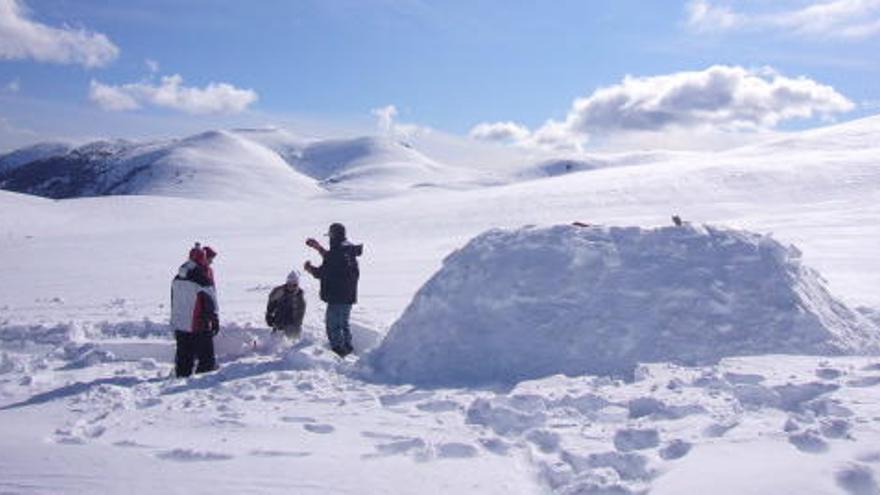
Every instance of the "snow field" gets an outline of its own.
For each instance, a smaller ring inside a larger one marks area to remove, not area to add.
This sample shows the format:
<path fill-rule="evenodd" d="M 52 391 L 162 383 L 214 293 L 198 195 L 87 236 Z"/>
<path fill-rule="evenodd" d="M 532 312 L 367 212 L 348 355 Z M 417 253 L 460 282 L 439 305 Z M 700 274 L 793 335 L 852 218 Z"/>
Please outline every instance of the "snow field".
<path fill-rule="evenodd" d="M 550 377 L 521 383 L 510 389 L 421 389 L 364 382 L 354 360 L 338 360 L 307 331 L 307 338 L 292 346 L 283 342 L 268 351 L 223 362 L 220 371 L 186 380 L 169 379 L 172 365 L 168 359 L 114 357 L 81 364 L 76 355 L 48 351 L 37 364 L 21 352 L 4 350 L 0 378 L 4 421 L 11 425 L 36 420 L 27 430 L 43 430 L 44 444 L 27 443 L 28 436 L 13 430 L 6 442 L 20 453 L 4 460 L 3 489 L 34 494 L 61 489 L 67 493 L 110 492 L 130 483 L 144 493 L 164 482 L 179 483 L 182 491 L 210 482 L 222 487 L 276 493 L 294 488 L 317 494 L 331 485 L 344 492 L 391 490 L 401 493 L 438 493 L 450 489 L 491 493 L 639 493 L 671 486 L 711 486 L 711 477 L 692 472 L 692 464 L 712 472 L 719 461 L 735 472 L 740 463 L 717 453 L 761 444 L 779 454 L 777 461 L 763 467 L 742 462 L 762 474 L 748 485 L 759 494 L 774 486 L 774 470 L 795 470 L 804 463 L 822 468 L 797 471 L 816 486 L 810 493 L 857 493 L 860 486 L 871 486 L 880 452 L 872 450 L 880 408 L 871 398 L 880 379 L 880 362 L 866 357 L 761 356 L 726 359 L 717 365 L 685 368 L 668 364 L 640 365 L 630 383 L 606 377 Z M 124 479 L 102 474 L 117 450 L 122 464 L 138 466 Z M 410 475 L 424 481 L 415 485 L 400 484 Z M 36 458 L 50 454 L 58 463 L 40 463 Z M 94 467 L 76 458 L 102 458 Z M 678 466 L 684 463 L 689 478 L 682 478 Z M 181 482 L 181 469 L 190 474 Z"/>
<path fill-rule="evenodd" d="M 325 347 L 316 283 L 304 279 L 308 301 L 305 340 L 294 346 L 270 339 L 261 322 L 267 291 L 312 254 L 301 244 L 307 236 L 318 236 L 333 221 L 344 221 L 357 242 L 366 242 L 360 303 L 354 313 L 363 352 L 396 321 L 446 256 L 488 229 L 583 222 L 613 225 L 665 226 L 674 212 L 689 220 L 765 233 L 803 249 L 803 264 L 816 268 L 828 280 L 798 286 L 797 299 L 825 309 L 823 287 L 877 322 L 880 197 L 876 118 L 749 149 L 713 154 L 647 154 L 596 160 L 609 167 L 496 187 L 451 191 L 472 175 L 454 173 L 448 189 L 410 186 L 412 179 L 395 166 L 363 171 L 314 196 L 269 193 L 232 202 L 223 194 L 236 180 L 182 182 L 168 187 L 189 188 L 202 199 L 136 196 L 50 201 L 0 190 L 0 422 L 1 427 L 0 493 L 195 493 L 209 486 L 216 493 L 549 493 L 583 494 L 780 493 L 860 495 L 877 492 L 880 361 L 870 357 L 768 355 L 732 358 L 686 367 L 663 362 L 635 366 L 629 378 L 549 375 L 513 384 L 470 384 L 462 388 L 416 387 L 377 382 L 354 356 L 340 362 Z M 172 337 L 163 331 L 170 277 L 195 239 L 219 248 L 217 267 L 223 327 L 220 371 L 186 380 L 171 379 Z M 190 147 L 200 155 L 188 164 L 211 164 L 235 174 L 254 154 L 210 153 L 216 140 L 263 155 L 271 149 L 288 164 L 310 144 L 272 133 L 235 132 L 205 135 Z M 530 163 L 541 163 L 528 177 L 565 172 L 565 164 L 522 159 L 492 163 L 498 184 L 520 179 Z M 376 140 L 338 171 L 374 166 L 372 157 L 387 152 L 411 162 L 410 152 Z M 785 247 L 777 276 L 798 264 Z M 244 178 L 246 187 L 271 188 L 265 182 Z M 705 281 L 717 277 L 720 264 L 710 265 Z M 850 320 L 833 309 L 828 318 Z M 475 166 L 470 154 L 457 163 Z M 195 178 L 211 178 L 210 166 Z M 376 191 L 394 194 L 376 200 Z"/>

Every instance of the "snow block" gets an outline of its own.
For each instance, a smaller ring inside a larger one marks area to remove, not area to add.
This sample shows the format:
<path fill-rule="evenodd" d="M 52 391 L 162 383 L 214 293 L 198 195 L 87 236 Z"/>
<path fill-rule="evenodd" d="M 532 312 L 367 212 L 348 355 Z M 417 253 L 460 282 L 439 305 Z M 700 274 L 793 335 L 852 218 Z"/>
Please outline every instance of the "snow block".
<path fill-rule="evenodd" d="M 880 331 L 874 324 L 830 295 L 821 276 L 801 263 L 800 252 L 765 235 L 716 227 L 688 225 L 662 228 L 561 226 L 488 231 L 444 259 L 443 267 L 422 287 L 377 350 L 370 355 L 369 365 L 381 380 L 439 386 L 509 383 L 556 374 L 628 374 L 639 362 L 675 362 L 681 364 L 709 364 L 727 356 L 782 353 L 832 355 L 876 352 L 880 346 Z"/>

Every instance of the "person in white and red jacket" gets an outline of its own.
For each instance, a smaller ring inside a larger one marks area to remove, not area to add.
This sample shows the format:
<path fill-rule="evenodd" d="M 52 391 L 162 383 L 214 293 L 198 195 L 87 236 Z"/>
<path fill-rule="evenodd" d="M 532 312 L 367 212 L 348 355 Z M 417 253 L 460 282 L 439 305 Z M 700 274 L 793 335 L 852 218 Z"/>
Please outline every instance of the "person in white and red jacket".
<path fill-rule="evenodd" d="M 196 361 L 199 363 L 194 372 L 199 373 L 216 370 L 216 362 L 214 353 L 213 338 L 219 331 L 218 305 L 212 270 L 210 264 L 216 255 L 215 251 L 208 247 L 202 248 L 197 242 L 190 252 L 189 258 L 180 268 L 171 285 L 171 326 L 175 332 L 177 347 L 175 360 L 177 377 L 186 377 L 191 375 Z"/>

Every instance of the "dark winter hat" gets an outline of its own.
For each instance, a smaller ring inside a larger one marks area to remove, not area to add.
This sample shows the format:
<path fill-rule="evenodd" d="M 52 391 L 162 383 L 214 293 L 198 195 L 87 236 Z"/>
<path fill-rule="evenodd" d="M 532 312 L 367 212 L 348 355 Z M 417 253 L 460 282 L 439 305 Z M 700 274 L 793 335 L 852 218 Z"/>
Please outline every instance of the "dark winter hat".
<path fill-rule="evenodd" d="M 204 248 L 204 252 L 207 259 L 212 259 L 216 257 L 218 253 L 213 249 L 209 246 L 205 246 Z"/>
<path fill-rule="evenodd" d="M 344 226 L 340 223 L 334 223 L 329 226 L 328 234 L 331 239 L 345 239 L 346 235 L 346 230 Z"/>

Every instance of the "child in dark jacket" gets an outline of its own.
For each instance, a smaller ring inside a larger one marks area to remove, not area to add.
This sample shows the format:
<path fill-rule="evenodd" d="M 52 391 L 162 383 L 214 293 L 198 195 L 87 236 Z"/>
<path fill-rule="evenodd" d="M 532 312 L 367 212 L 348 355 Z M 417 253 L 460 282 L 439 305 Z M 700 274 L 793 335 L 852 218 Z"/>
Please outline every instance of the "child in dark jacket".
<path fill-rule="evenodd" d="M 303 292 L 299 285 L 299 274 L 294 270 L 288 275 L 286 283 L 275 288 L 270 292 L 266 312 L 266 323 L 275 331 L 282 331 L 288 338 L 297 339 L 301 334 L 303 321 L 306 305 Z"/>

